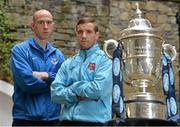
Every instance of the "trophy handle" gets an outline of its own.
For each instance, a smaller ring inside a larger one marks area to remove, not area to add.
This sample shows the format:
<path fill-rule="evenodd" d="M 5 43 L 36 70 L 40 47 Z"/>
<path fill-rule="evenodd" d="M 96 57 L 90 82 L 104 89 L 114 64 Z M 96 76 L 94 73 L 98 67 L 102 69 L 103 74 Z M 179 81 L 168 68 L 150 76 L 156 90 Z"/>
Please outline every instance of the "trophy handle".
<path fill-rule="evenodd" d="M 169 44 L 163 44 L 163 48 L 165 51 L 169 51 L 168 50 L 172 51 L 172 54 L 171 61 L 174 61 L 177 55 L 177 53 L 175 48 L 176 47 Z"/>
<path fill-rule="evenodd" d="M 106 55 L 111 59 L 113 59 L 113 57 L 108 53 L 107 49 L 108 45 L 113 44 L 114 44 L 117 49 L 118 45 L 118 42 L 117 41 L 113 39 L 111 39 L 103 41 L 105 42 L 104 45 L 103 49 L 104 49 Z"/>

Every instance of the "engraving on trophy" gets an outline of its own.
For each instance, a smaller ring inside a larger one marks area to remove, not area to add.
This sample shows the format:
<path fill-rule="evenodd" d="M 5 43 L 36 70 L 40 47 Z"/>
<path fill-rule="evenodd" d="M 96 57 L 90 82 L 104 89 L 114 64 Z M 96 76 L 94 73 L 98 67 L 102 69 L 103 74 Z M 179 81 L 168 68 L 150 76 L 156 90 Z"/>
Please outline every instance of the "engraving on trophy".
<path fill-rule="evenodd" d="M 140 54 L 147 54 L 148 52 L 152 50 L 152 51 L 154 50 L 150 48 L 152 47 L 148 46 L 138 46 L 136 47 L 135 48 L 135 54 L 139 55 Z"/>

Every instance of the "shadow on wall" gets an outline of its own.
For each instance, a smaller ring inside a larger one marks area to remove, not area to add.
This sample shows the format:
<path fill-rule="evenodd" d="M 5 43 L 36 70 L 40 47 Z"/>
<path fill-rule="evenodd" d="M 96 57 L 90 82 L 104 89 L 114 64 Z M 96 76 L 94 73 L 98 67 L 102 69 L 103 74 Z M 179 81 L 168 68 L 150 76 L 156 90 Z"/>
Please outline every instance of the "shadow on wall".
<path fill-rule="evenodd" d="M 12 97 L 11 99 L 13 92 L 13 85 L 10 84 L 4 81 L 0 80 L 0 126 L 11 126 L 12 124 L 12 106 L 13 102 L 12 101 Z"/>

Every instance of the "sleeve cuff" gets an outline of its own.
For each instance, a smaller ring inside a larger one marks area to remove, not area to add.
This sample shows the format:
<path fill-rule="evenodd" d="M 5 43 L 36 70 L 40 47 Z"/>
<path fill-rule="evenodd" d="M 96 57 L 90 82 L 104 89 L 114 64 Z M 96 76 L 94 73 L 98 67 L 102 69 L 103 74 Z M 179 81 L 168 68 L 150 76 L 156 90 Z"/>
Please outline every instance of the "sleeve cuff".
<path fill-rule="evenodd" d="M 48 74 L 48 79 L 44 80 L 49 84 L 50 84 L 54 81 L 56 74 L 57 73 L 47 72 Z"/>

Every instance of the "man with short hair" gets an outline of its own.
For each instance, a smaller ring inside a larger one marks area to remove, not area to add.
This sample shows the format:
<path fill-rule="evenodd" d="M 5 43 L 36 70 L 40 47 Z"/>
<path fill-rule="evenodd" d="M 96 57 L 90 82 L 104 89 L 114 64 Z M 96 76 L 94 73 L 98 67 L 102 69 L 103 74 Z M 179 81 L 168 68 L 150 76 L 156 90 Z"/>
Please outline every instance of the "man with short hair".
<path fill-rule="evenodd" d="M 35 36 L 30 37 L 25 41 L 14 46 L 11 51 L 11 66 L 13 77 L 14 86 L 13 101 L 14 102 L 12 111 L 13 115 L 13 121 L 12 126 L 49 126 L 58 125 L 59 119 L 60 105 L 56 104 L 51 101 L 50 92 L 50 86 L 55 77 L 57 72 L 61 65 L 64 60 L 64 56 L 61 51 L 53 47 L 48 40 L 52 33 L 54 28 L 53 16 L 48 10 L 42 9 L 34 12 L 33 19 L 31 25 L 33 31 Z"/>
<path fill-rule="evenodd" d="M 111 120 L 112 116 L 111 110 L 112 100 L 112 61 L 106 57 L 105 53 L 100 48 L 97 41 L 99 37 L 99 33 L 97 24 L 95 20 L 90 18 L 84 18 L 79 20 L 76 26 L 76 35 L 80 49 L 80 52 L 68 59 L 63 63 L 56 76 L 56 77 L 51 86 L 51 92 L 52 100 L 57 103 L 64 104 L 63 110 L 60 118 L 62 126 L 95 126 L 102 125 L 107 121 Z"/>

